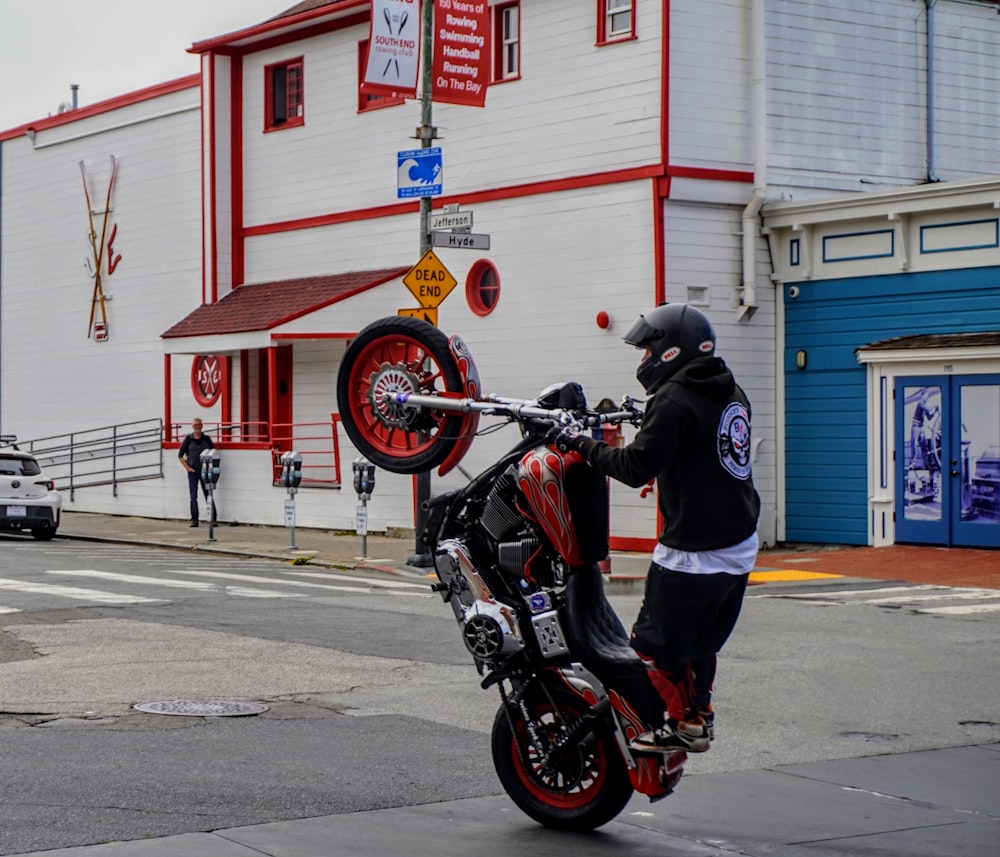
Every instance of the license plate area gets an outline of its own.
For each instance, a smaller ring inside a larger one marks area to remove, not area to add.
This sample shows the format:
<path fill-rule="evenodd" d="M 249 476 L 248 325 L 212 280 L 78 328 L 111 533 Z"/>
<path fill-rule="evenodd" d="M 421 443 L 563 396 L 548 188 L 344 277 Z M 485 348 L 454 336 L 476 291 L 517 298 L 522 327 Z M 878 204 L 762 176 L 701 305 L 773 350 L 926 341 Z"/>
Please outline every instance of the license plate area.
<path fill-rule="evenodd" d="M 13 518 L 17 517 L 22 518 L 27 517 L 27 507 L 23 505 L 7 505 L 7 516 Z"/>

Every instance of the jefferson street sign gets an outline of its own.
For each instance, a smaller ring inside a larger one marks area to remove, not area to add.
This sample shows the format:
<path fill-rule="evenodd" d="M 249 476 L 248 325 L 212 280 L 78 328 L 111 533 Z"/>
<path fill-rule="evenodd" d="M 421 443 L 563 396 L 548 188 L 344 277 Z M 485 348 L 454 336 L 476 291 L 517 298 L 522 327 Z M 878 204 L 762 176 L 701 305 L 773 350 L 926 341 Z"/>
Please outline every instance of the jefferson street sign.
<path fill-rule="evenodd" d="M 446 212 L 431 214 L 429 227 L 430 231 L 434 231 L 461 228 L 471 228 L 473 224 L 473 210 L 466 211 Z"/>

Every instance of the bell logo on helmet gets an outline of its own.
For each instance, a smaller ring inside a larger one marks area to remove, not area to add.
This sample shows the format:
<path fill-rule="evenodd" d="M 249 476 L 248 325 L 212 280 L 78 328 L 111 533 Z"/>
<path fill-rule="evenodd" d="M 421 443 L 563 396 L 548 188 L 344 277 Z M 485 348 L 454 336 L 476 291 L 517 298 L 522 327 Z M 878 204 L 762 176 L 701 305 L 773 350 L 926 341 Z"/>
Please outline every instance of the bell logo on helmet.
<path fill-rule="evenodd" d="M 698 349 L 701 353 L 710 353 L 714 351 L 715 343 L 711 340 L 705 340 L 699 344 Z"/>
<path fill-rule="evenodd" d="M 678 346 L 673 346 L 662 353 L 660 360 L 665 363 L 669 362 L 677 358 L 681 353 L 681 348 Z"/>

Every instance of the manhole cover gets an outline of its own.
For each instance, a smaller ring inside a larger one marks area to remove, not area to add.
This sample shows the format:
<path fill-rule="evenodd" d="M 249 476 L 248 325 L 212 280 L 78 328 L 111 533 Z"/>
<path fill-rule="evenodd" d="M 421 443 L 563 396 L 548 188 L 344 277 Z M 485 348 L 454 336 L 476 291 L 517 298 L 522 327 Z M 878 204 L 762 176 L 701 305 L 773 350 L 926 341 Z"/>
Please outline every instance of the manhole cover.
<path fill-rule="evenodd" d="M 268 710 L 268 706 L 255 703 L 223 700 L 168 700 L 141 703 L 133 706 L 134 709 L 148 713 L 170 715 L 208 717 L 227 717 L 256 715 Z"/>

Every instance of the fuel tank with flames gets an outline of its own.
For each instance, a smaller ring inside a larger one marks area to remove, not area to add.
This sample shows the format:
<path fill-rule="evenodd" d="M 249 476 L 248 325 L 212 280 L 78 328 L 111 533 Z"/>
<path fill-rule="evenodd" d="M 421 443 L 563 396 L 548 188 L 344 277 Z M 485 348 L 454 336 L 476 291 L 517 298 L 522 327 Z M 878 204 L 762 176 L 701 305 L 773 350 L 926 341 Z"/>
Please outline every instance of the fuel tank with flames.
<path fill-rule="evenodd" d="M 525 454 L 518 464 L 516 475 L 518 487 L 528 505 L 526 511 L 546 535 L 565 562 L 571 567 L 600 561 L 608 557 L 609 516 L 607 479 L 594 468 L 587 465 L 582 456 L 575 451 L 561 452 L 551 446 L 540 446 Z"/>

